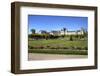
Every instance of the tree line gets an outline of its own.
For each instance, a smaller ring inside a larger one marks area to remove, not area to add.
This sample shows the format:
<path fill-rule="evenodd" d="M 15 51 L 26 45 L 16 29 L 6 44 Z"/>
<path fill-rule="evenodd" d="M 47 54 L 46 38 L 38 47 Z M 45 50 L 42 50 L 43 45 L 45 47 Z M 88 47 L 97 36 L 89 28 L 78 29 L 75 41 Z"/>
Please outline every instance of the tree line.
<path fill-rule="evenodd" d="M 74 39 L 78 39 L 78 40 L 87 38 L 87 35 L 83 34 L 84 35 L 57 35 L 45 34 L 29 34 L 28 37 L 32 39 L 38 40 L 39 39 L 46 39 L 46 40 L 50 39 L 54 39 L 63 38 L 67 38 L 71 41 L 76 40 Z"/>

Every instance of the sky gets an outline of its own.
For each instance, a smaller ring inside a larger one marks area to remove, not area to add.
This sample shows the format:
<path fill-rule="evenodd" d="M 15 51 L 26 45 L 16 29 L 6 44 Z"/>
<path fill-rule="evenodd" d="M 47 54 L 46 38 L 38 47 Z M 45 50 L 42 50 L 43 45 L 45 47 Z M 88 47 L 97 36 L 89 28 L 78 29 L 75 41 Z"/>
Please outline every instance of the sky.
<path fill-rule="evenodd" d="M 65 28 L 70 31 L 80 30 L 82 28 L 87 29 L 88 27 L 88 17 L 83 17 L 69 16 L 59 16 L 45 15 L 28 15 L 28 26 L 29 30 L 28 28 L 29 32 L 30 33 L 31 33 L 31 29 L 35 29 L 37 33 L 38 32 L 41 30 L 44 30 L 49 32 L 53 30 L 60 30 L 64 28 Z"/>

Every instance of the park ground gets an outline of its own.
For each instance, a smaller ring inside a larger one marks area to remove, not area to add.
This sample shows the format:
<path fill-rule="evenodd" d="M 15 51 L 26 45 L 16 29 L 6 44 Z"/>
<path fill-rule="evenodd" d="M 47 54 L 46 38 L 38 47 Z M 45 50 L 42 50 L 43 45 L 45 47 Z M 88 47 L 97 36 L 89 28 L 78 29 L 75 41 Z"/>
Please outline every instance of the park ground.
<path fill-rule="evenodd" d="M 28 42 L 29 46 L 28 44 L 29 48 L 28 50 L 29 56 L 29 60 L 44 60 L 48 59 L 46 60 L 51 59 L 65 59 L 66 57 L 66 59 L 70 58 L 68 59 L 73 58 L 86 58 L 88 54 L 87 47 L 87 40 L 77 40 L 69 41 L 71 40 L 66 40 L 66 38 L 62 38 L 64 39 L 47 39 L 49 40 L 44 39 L 40 40 L 42 39 L 36 40 L 29 40 Z"/>

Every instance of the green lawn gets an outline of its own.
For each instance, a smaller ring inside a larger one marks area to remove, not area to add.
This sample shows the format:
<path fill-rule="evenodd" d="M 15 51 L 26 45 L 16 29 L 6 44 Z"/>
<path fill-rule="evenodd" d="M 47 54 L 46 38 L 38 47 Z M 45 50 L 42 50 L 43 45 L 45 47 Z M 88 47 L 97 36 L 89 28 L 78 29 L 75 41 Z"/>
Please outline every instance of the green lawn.
<path fill-rule="evenodd" d="M 87 41 L 86 40 L 82 40 L 74 41 L 76 40 L 72 41 L 69 41 L 65 39 L 51 39 L 45 40 L 46 39 L 42 40 L 30 40 L 28 41 L 28 45 L 32 47 L 40 47 L 41 46 L 45 48 L 40 49 L 42 48 L 38 48 L 36 49 L 32 48 L 30 49 L 29 47 L 29 53 L 42 53 L 57 54 L 66 54 L 81 55 L 87 55 L 87 49 L 84 48 L 87 48 Z"/>
<path fill-rule="evenodd" d="M 63 47 L 73 47 L 71 46 L 75 47 L 79 47 L 84 48 L 82 47 L 87 47 L 87 41 L 70 41 L 63 39 L 65 40 L 57 39 L 53 39 L 55 40 L 50 39 L 48 40 L 30 40 L 29 42 L 29 46 L 35 46 L 33 47 L 38 46 L 45 46 L 58 47 L 56 46 Z"/>

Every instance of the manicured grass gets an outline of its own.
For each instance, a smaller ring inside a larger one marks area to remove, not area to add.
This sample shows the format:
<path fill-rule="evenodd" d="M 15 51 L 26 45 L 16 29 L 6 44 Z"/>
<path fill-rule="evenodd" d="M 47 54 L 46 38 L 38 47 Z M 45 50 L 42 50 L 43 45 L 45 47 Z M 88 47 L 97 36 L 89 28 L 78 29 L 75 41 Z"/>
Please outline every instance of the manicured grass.
<path fill-rule="evenodd" d="M 58 54 L 71 55 L 87 55 L 88 54 L 86 50 L 82 51 L 83 50 L 79 51 L 81 50 L 72 50 L 60 49 L 59 50 L 53 49 L 29 49 L 29 53 L 41 53 L 54 54 Z"/>
<path fill-rule="evenodd" d="M 29 46 L 33 46 L 34 47 L 39 46 L 43 46 L 46 47 L 44 46 L 57 47 L 79 47 L 84 48 L 82 47 L 87 47 L 87 41 L 69 41 L 65 39 L 50 39 L 48 40 L 29 40 Z"/>
<path fill-rule="evenodd" d="M 41 53 L 56 54 L 64 54 L 79 55 L 87 55 L 88 53 L 87 54 L 87 49 L 84 48 L 87 48 L 87 40 L 75 40 L 77 41 L 73 40 L 75 41 L 69 41 L 65 39 L 67 38 L 64 38 L 60 39 L 50 39 L 46 40 L 44 39 L 40 40 L 42 39 L 36 40 L 29 40 L 28 42 L 28 46 L 32 47 L 28 49 L 29 51 L 29 53 Z M 39 48 L 36 48 L 37 47 Z"/>

